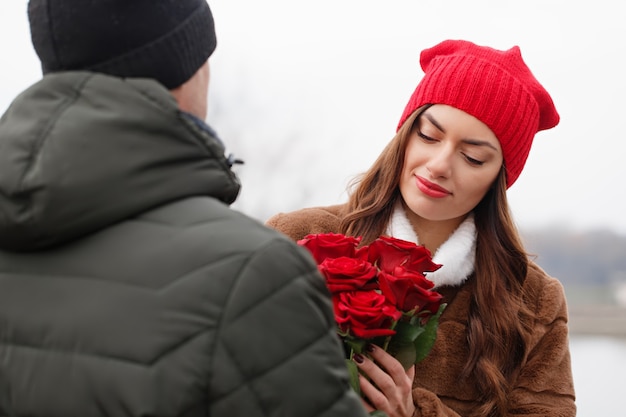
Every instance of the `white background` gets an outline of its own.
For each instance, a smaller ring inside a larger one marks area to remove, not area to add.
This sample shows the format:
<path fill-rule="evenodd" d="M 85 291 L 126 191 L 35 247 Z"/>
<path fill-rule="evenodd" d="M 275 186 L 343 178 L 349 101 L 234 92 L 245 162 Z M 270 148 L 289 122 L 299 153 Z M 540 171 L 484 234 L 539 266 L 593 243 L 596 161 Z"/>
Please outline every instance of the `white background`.
<path fill-rule="evenodd" d="M 244 185 L 241 197 L 234 207 L 262 219 L 274 213 L 306 206 L 343 202 L 348 180 L 368 167 L 392 136 L 403 107 L 422 75 L 418 60 L 420 51 L 448 38 L 464 39 L 502 49 L 519 44 L 527 64 L 552 95 L 562 118 L 559 127 L 538 134 L 523 174 L 508 192 L 514 215 L 521 228 L 556 227 L 583 230 L 602 227 L 626 234 L 624 183 L 626 177 L 624 121 L 626 117 L 626 64 L 624 60 L 626 28 L 618 1 L 608 0 L 587 1 L 543 0 L 506 1 L 338 0 L 295 1 L 283 0 L 217 0 L 210 2 L 216 22 L 219 46 L 210 60 L 212 72 L 209 121 L 232 151 L 247 162 L 238 169 Z M 29 40 L 25 0 L 5 0 L 0 3 L 0 112 L 4 111 L 14 96 L 40 78 L 39 65 Z"/>

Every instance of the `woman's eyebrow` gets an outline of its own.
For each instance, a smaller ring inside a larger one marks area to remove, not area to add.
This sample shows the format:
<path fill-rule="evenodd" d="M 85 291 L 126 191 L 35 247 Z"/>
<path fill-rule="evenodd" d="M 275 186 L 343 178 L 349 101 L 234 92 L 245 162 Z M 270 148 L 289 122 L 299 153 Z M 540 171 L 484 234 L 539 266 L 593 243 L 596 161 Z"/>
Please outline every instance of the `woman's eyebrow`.
<path fill-rule="evenodd" d="M 498 149 L 493 145 L 490 142 L 478 139 L 467 138 L 462 140 L 462 142 L 472 145 L 479 146 L 486 146 L 496 151 L 498 151 Z"/>
<path fill-rule="evenodd" d="M 466 138 L 461 141 L 468 144 L 478 146 L 486 146 L 494 150 L 499 150 L 493 145 L 489 142 L 481 139 Z M 440 131 L 443 133 L 446 133 L 446 130 L 441 125 L 431 114 L 427 113 L 423 113 L 423 116 Z"/>
<path fill-rule="evenodd" d="M 427 113 L 423 113 L 423 116 L 429 120 L 435 127 L 443 133 L 446 133 L 445 129 L 441 126 L 431 114 Z"/>

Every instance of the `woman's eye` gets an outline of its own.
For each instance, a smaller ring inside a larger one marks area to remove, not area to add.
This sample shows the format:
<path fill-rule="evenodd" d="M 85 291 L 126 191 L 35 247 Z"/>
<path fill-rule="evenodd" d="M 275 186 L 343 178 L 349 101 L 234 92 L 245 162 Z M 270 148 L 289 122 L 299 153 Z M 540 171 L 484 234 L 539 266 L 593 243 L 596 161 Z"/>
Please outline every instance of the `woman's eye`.
<path fill-rule="evenodd" d="M 428 142 L 432 142 L 436 141 L 436 140 L 426 135 L 420 131 L 418 130 L 417 132 L 418 136 L 424 140 L 424 141 Z"/>
<path fill-rule="evenodd" d="M 473 165 L 477 166 L 481 166 L 485 163 L 482 161 L 478 160 L 471 157 L 466 154 L 464 154 L 465 157 L 468 162 Z"/>

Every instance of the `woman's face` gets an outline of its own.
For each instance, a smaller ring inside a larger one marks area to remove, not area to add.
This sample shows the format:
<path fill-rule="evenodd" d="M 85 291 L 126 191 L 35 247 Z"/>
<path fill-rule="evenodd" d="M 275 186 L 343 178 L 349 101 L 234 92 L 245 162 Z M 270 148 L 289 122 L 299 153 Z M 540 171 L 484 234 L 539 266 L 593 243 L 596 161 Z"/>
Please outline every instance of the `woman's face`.
<path fill-rule="evenodd" d="M 474 117 L 456 108 L 446 105 L 436 104 L 425 110 L 416 121 L 416 125 L 407 143 L 406 152 L 399 187 L 404 201 L 411 213 L 422 219 L 433 221 L 447 221 L 456 220 L 459 224 L 485 195 L 496 178 L 503 163 L 502 151 L 497 137 L 486 125 Z"/>

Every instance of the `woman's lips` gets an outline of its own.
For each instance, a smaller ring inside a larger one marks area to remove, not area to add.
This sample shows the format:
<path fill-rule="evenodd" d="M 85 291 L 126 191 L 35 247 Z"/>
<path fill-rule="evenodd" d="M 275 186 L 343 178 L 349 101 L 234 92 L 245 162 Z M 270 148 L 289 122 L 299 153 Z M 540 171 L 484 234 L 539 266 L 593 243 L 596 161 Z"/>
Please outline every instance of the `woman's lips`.
<path fill-rule="evenodd" d="M 451 195 L 451 192 L 431 182 L 420 176 L 416 176 L 416 180 L 418 189 L 423 193 L 428 196 L 434 198 L 443 198 L 447 196 Z"/>

